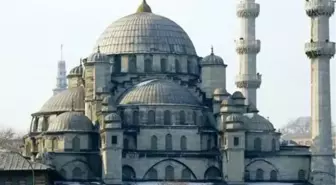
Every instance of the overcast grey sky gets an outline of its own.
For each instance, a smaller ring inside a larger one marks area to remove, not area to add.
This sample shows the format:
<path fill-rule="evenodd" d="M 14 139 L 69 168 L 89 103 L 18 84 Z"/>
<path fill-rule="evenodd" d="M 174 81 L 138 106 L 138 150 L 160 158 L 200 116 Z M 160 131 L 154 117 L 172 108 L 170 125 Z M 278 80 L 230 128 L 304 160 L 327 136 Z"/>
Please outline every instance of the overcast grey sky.
<path fill-rule="evenodd" d="M 12 127 L 24 131 L 30 126 L 30 114 L 38 110 L 51 95 L 56 82 L 57 62 L 60 58 L 60 45 L 64 43 L 64 56 L 67 62 L 67 70 L 79 64 L 79 58 L 88 56 L 91 52 L 96 40 L 108 25 L 119 18 L 134 13 L 141 0 L 1 0 L 0 5 L 0 51 L 1 70 L 0 77 L 1 90 L 0 103 L 0 110 L 1 114 L 0 127 Z M 261 12 L 257 22 L 257 37 L 262 41 L 262 48 L 257 60 L 257 69 L 263 76 L 262 88 L 258 90 L 258 107 L 262 115 L 269 118 L 277 128 L 285 124 L 290 120 L 297 117 L 310 115 L 310 63 L 304 53 L 304 43 L 310 39 L 310 22 L 304 11 L 304 0 L 256 0 L 261 6 Z M 238 58 L 235 52 L 234 40 L 237 36 L 238 22 L 235 12 L 235 5 L 239 0 L 147 0 L 154 13 L 162 15 L 173 20 L 183 27 L 193 41 L 199 56 L 204 56 L 210 53 L 210 46 L 214 46 L 215 54 L 220 55 L 228 65 L 227 80 L 229 92 L 235 91 L 234 78 L 238 71 Z M 336 69 L 335 58 L 331 60 L 332 97 L 332 113 L 335 120 L 336 114 Z M 335 15 L 331 20 L 331 40 L 335 41 L 336 23 Z"/>

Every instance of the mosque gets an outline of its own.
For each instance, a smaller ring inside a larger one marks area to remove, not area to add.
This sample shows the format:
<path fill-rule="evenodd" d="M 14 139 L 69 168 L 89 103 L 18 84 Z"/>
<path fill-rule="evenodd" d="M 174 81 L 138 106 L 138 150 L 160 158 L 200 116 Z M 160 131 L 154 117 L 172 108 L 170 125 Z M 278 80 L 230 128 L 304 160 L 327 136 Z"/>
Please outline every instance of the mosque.
<path fill-rule="evenodd" d="M 257 102 L 257 89 L 261 87 L 262 76 L 257 70 L 256 59 L 262 43 L 255 36 L 255 20 L 259 14 L 260 6 L 253 0 L 238 0 L 236 15 L 240 21 L 240 35 L 236 40 L 235 50 L 239 56 L 239 69 L 235 83 L 237 88 L 237 92 L 227 92 L 226 87 L 226 74 L 227 66 L 222 58 L 216 55 L 213 50 L 205 57 L 198 56 L 192 41 L 184 30 L 172 20 L 154 13 L 145 0 L 143 0 L 137 11 L 116 21 L 107 27 L 98 40 L 91 55 L 81 60 L 81 64 L 66 73 L 64 60 L 60 61 L 56 87 L 53 96 L 44 104 L 40 110 L 32 114 L 30 131 L 24 139 L 24 154 L 36 163 L 47 166 L 58 175 L 56 181 L 60 184 L 74 182 L 83 183 L 94 182 L 109 185 L 132 184 L 158 184 L 162 183 L 181 184 L 227 184 L 231 185 L 258 184 L 288 184 L 335 185 L 335 174 L 331 136 L 330 85 L 330 74 L 329 63 L 335 52 L 335 43 L 329 40 L 329 19 L 335 11 L 334 2 L 327 0 L 306 0 L 306 13 L 311 19 L 311 37 L 305 45 L 305 53 L 311 61 L 312 122 L 311 147 L 297 145 L 280 139 L 281 133 L 276 130 L 271 122 L 258 113 Z"/>

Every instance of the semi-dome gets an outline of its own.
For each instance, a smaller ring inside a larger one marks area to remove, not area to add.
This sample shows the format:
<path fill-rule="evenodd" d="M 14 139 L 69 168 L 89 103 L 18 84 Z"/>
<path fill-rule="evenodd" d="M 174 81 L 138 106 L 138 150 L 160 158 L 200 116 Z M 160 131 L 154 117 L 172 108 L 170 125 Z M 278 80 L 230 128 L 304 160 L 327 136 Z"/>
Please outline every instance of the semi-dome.
<path fill-rule="evenodd" d="M 142 105 L 160 105 L 165 104 L 176 105 L 195 105 L 199 106 L 200 102 L 190 93 L 188 89 L 173 82 L 168 80 L 160 80 L 156 79 L 154 80 L 149 80 L 136 85 L 125 93 L 119 100 L 119 104 L 124 105 L 135 105 L 133 104 Z"/>
<path fill-rule="evenodd" d="M 267 119 L 260 115 L 256 113 L 246 113 L 245 115 L 244 113 L 246 129 L 250 131 L 273 131 L 275 130 L 272 123 Z"/>
<path fill-rule="evenodd" d="M 239 91 L 237 91 L 233 93 L 231 97 L 233 98 L 231 99 L 245 99 L 244 95 Z"/>
<path fill-rule="evenodd" d="M 78 86 L 80 87 L 71 88 L 64 91 L 51 97 L 42 107 L 38 113 L 40 114 L 43 113 L 51 113 L 67 111 L 85 111 L 85 107 L 84 98 L 85 98 L 84 91 L 85 93 L 84 88 L 83 86 Z"/>
<path fill-rule="evenodd" d="M 226 90 L 225 88 L 216 88 L 213 93 L 213 95 L 229 95 L 229 94 Z"/>
<path fill-rule="evenodd" d="M 218 65 L 227 66 L 224 64 L 224 60 L 221 57 L 214 54 L 213 49 L 212 47 L 211 50 L 211 54 L 203 58 L 201 62 L 201 65 Z"/>
<path fill-rule="evenodd" d="M 66 112 L 57 116 L 49 125 L 47 132 L 55 132 L 74 131 L 93 131 L 93 125 L 90 119 L 80 112 Z"/>
<path fill-rule="evenodd" d="M 83 67 L 84 66 L 80 65 L 78 66 L 77 66 L 70 70 L 70 73 L 69 71 L 68 77 L 77 76 L 82 76 L 83 72 Z"/>
<path fill-rule="evenodd" d="M 137 13 L 129 15 L 120 19 L 109 25 L 99 38 L 94 49 L 96 52 L 99 45 L 101 52 L 109 55 L 112 54 L 136 54 L 134 53 L 152 54 L 156 53 L 173 54 L 197 55 L 193 43 L 185 31 L 177 24 L 173 21 L 165 17 L 151 13 L 151 9 L 147 4 L 143 4 L 138 9 Z"/>

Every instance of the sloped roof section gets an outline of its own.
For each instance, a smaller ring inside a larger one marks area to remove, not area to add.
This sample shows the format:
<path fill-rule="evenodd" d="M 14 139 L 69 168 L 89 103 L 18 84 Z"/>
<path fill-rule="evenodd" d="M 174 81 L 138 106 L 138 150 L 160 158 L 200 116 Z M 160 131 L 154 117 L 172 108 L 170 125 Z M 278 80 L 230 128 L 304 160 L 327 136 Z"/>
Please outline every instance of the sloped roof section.
<path fill-rule="evenodd" d="M 7 150 L 1 150 L 0 153 L 0 162 L 1 160 L 0 167 L 0 171 L 8 171 L 27 170 L 32 170 L 30 166 L 30 164 L 31 164 L 34 170 L 49 170 L 53 169 L 53 168 L 47 165 L 44 165 L 44 164 L 31 161 L 29 165 L 28 159 L 23 158 L 22 156 L 16 153 L 11 152 Z"/>

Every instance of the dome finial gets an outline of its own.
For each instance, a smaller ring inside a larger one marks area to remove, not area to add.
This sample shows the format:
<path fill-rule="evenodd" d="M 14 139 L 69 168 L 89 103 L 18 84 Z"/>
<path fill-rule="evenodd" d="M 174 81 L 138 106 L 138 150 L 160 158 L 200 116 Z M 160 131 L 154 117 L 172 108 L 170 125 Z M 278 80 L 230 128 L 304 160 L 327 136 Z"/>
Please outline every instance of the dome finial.
<path fill-rule="evenodd" d="M 142 4 L 138 7 L 137 12 L 138 13 L 144 13 L 142 12 L 152 13 L 152 11 L 150 7 L 147 3 L 146 0 L 143 0 Z"/>
<path fill-rule="evenodd" d="M 215 54 L 214 53 L 214 49 L 212 44 L 211 49 L 211 55 Z"/>
<path fill-rule="evenodd" d="M 97 49 L 97 53 L 100 53 L 100 46 L 98 45 Z"/>

